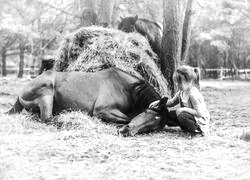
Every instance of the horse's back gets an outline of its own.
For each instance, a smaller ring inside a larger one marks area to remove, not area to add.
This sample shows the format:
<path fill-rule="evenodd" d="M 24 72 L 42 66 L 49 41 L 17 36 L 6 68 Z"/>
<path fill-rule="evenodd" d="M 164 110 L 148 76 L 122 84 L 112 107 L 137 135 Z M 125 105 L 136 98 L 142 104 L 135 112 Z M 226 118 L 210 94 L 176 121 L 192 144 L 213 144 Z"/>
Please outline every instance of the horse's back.
<path fill-rule="evenodd" d="M 92 113 L 96 103 L 96 101 L 102 99 L 103 101 L 103 105 L 111 105 L 115 103 L 121 103 L 128 97 L 124 97 L 124 89 L 128 87 L 129 83 L 135 82 L 137 79 L 131 76 L 126 73 L 121 71 L 114 68 L 109 69 L 93 73 L 76 72 L 72 72 L 64 73 L 66 72 L 57 73 L 54 86 L 55 92 L 54 96 L 55 100 L 55 104 L 56 108 L 63 109 L 78 109 L 86 111 L 91 114 Z"/>

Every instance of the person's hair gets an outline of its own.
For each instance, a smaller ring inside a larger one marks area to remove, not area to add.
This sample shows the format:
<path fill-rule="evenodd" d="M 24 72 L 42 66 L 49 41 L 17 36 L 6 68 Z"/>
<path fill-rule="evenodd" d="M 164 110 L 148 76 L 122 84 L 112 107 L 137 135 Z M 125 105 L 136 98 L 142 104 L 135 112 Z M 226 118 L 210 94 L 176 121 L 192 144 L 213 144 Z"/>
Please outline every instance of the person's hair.
<path fill-rule="evenodd" d="M 200 82 L 199 84 L 200 79 L 199 70 L 196 68 L 191 67 L 191 66 L 184 65 L 179 67 L 178 67 L 174 73 L 173 78 L 173 80 L 177 82 L 178 83 L 182 83 L 182 77 L 184 77 L 185 81 L 188 82 L 193 82 L 196 87 L 200 90 Z"/>

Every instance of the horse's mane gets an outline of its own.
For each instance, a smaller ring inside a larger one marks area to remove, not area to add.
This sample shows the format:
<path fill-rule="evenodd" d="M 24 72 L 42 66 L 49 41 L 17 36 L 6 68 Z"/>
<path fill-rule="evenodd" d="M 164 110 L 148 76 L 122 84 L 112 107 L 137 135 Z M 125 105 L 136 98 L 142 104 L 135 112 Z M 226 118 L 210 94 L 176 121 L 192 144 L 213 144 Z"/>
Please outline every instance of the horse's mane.
<path fill-rule="evenodd" d="M 147 81 L 140 81 L 135 83 L 131 85 L 131 93 L 132 93 L 135 100 L 134 105 L 138 110 L 142 110 L 148 108 L 149 106 L 152 102 L 160 99 L 160 95 L 155 91 L 155 89 L 146 82 Z"/>

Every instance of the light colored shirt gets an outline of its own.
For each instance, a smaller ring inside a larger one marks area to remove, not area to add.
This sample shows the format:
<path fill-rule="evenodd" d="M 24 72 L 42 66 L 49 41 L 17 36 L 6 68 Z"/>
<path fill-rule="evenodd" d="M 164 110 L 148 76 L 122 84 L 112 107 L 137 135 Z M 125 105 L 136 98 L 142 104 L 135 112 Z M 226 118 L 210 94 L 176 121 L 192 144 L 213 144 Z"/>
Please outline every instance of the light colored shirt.
<path fill-rule="evenodd" d="M 178 91 L 174 97 L 173 97 L 172 101 L 174 104 L 178 102 L 178 104 L 179 102 L 181 107 L 186 107 L 191 108 L 197 111 L 197 114 L 200 116 L 194 116 L 197 123 L 201 130 L 204 134 L 208 134 L 209 132 L 210 113 L 209 112 L 207 109 L 204 99 L 203 95 L 200 92 L 196 87 L 192 87 L 189 91 L 188 93 L 184 93 L 184 91 Z"/>

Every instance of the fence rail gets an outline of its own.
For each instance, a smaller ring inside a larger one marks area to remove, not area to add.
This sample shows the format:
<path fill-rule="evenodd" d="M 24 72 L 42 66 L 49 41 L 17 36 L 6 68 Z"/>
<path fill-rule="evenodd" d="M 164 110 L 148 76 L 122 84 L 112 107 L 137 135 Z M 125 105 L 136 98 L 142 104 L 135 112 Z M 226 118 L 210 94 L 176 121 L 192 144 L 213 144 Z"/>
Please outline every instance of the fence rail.
<path fill-rule="evenodd" d="M 29 75 L 33 76 L 37 75 L 39 71 L 39 67 L 33 67 L 35 68 L 29 67 L 25 67 L 23 70 L 23 74 L 25 75 Z M 7 66 L 6 69 L 7 75 L 10 74 L 18 74 L 19 69 L 17 68 L 19 67 L 13 66 Z M 2 68 L 0 68 L 0 74 L 2 74 Z"/>
<path fill-rule="evenodd" d="M 237 71 L 233 69 L 225 68 L 219 68 L 217 69 L 202 69 L 201 71 L 203 79 L 204 78 L 225 79 L 234 79 L 238 78 L 243 79 L 250 79 L 250 69 L 238 69 Z"/>

